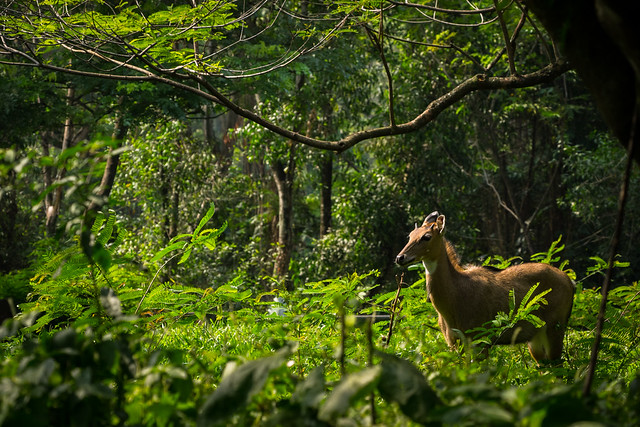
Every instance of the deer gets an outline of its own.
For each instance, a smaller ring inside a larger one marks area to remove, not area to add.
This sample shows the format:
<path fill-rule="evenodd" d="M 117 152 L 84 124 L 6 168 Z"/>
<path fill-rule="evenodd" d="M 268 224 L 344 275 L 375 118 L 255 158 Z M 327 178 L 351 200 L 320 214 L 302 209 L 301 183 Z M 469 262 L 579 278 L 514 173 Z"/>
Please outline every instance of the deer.
<path fill-rule="evenodd" d="M 510 344 L 527 343 L 531 355 L 537 364 L 546 363 L 557 363 L 562 357 L 563 341 L 569 317 L 572 311 L 575 285 L 566 273 L 551 265 L 540 263 L 527 263 L 511 266 L 503 270 L 482 266 L 461 266 L 453 245 L 444 238 L 445 226 L 445 216 L 436 211 L 428 215 L 420 227 L 416 227 L 409 235 L 409 241 L 394 260 L 400 266 L 422 262 L 425 268 L 427 297 L 438 313 L 438 325 L 450 348 L 456 349 L 460 342 L 473 336 L 472 330 L 483 326 L 494 319 L 499 312 L 509 313 L 509 294 L 512 289 L 517 307 L 530 289 L 537 285 L 532 296 L 549 290 L 544 297 L 547 303 L 542 305 L 532 313 L 545 322 L 539 329 L 527 321 L 521 321 L 497 338 L 493 344 Z"/>

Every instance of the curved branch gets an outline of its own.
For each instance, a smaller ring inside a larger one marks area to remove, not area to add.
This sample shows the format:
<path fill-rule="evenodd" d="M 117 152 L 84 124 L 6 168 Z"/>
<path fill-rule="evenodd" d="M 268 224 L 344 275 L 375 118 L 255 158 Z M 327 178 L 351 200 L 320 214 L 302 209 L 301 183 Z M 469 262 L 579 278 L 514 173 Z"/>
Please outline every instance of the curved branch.
<path fill-rule="evenodd" d="M 382 137 L 406 134 L 419 130 L 431 122 L 443 111 L 472 92 L 483 90 L 507 89 L 527 87 L 550 82 L 571 68 L 567 62 L 561 60 L 532 73 L 520 76 L 498 77 L 490 77 L 480 74 L 474 76 L 466 80 L 447 93 L 430 102 L 423 112 L 410 121 L 396 126 L 390 126 L 362 131 L 354 133 L 334 143 L 337 151 L 341 151 L 351 147 L 364 140 Z"/>
<path fill-rule="evenodd" d="M 189 77 L 196 84 L 192 86 L 182 81 L 185 77 L 159 71 L 155 72 L 93 52 L 102 59 L 132 71 L 135 75 L 127 75 L 93 72 L 56 66 L 39 61 L 36 57 L 11 47 L 6 42 L 1 46 L 4 50 L 0 54 L 12 54 L 22 57 L 26 62 L 19 65 L 37 67 L 63 73 L 109 79 L 135 81 L 150 81 L 171 86 L 198 96 L 225 107 L 237 114 L 285 138 L 316 148 L 341 152 L 363 141 L 376 138 L 407 134 L 417 131 L 436 119 L 439 114 L 472 92 L 483 90 L 507 89 L 528 87 L 549 82 L 570 69 L 569 64 L 563 60 L 557 61 L 539 70 L 528 74 L 503 77 L 490 77 L 483 74 L 478 74 L 464 81 L 448 92 L 430 102 L 423 111 L 412 120 L 405 123 L 358 131 L 336 141 L 328 141 L 307 136 L 280 126 L 252 111 L 242 107 L 225 96 L 208 80 L 203 76 L 194 74 Z M 18 65 L 15 61 L 11 65 Z"/>

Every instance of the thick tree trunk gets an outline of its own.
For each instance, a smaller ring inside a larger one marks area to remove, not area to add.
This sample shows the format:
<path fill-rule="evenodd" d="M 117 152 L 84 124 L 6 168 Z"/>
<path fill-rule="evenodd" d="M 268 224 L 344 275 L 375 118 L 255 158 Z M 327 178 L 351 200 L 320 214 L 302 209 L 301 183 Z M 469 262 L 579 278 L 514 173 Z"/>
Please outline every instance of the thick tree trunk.
<path fill-rule="evenodd" d="M 214 119 L 211 112 L 212 108 L 209 104 L 205 104 L 202 108 L 203 108 L 203 136 L 206 143 L 210 146 L 214 146 L 214 154 L 216 150 L 214 145 L 215 139 L 213 124 Z"/>
<path fill-rule="evenodd" d="M 178 190 L 177 185 L 172 185 L 169 210 L 166 212 L 167 224 L 166 232 L 167 234 L 167 242 L 169 241 L 178 235 L 179 219 L 180 193 Z M 167 272 L 175 272 L 179 258 L 175 256 L 167 265 Z"/>
<path fill-rule="evenodd" d="M 120 160 L 120 155 L 111 153 L 111 155 L 107 160 L 99 188 L 95 195 L 91 200 L 85 210 L 82 223 L 81 240 L 81 244 L 88 258 L 92 256 L 92 248 L 91 229 L 98 211 L 107 201 L 112 190 Z M 128 131 L 128 127 L 124 125 L 124 122 L 121 110 L 116 117 L 116 121 L 112 135 L 115 140 L 122 141 Z M 123 101 L 123 96 L 119 100 L 119 106 Z"/>
<path fill-rule="evenodd" d="M 295 172 L 295 143 L 292 143 L 289 148 L 289 157 L 286 165 L 279 160 L 275 161 L 272 167 L 272 174 L 275 182 L 278 195 L 279 205 L 277 225 L 277 244 L 273 275 L 277 277 L 285 279 L 285 286 L 289 286 L 287 279 L 289 264 L 291 258 L 293 238 L 293 187 Z"/>
<path fill-rule="evenodd" d="M 525 0 L 526 5 L 530 8 L 555 40 L 594 97 L 595 102 L 611 131 L 625 147 L 633 134 L 636 143 L 640 138 L 640 120 L 636 121 L 632 120 L 639 103 L 638 92 L 640 88 L 640 50 L 638 44 L 640 31 L 636 21 L 637 2 L 626 2 L 610 0 L 599 0 L 588 2 L 577 0 L 556 1 L 538 0 Z M 632 156 L 640 164 L 640 144 L 634 143 Z"/>

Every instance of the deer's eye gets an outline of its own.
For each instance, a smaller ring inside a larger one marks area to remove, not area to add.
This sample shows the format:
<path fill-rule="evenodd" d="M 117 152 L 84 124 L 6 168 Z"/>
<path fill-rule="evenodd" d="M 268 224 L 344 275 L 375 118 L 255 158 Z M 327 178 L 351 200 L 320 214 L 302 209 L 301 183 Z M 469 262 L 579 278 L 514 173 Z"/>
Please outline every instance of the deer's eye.
<path fill-rule="evenodd" d="M 420 241 L 426 242 L 430 240 L 432 236 L 430 234 L 427 234 L 423 235 L 420 239 Z"/>

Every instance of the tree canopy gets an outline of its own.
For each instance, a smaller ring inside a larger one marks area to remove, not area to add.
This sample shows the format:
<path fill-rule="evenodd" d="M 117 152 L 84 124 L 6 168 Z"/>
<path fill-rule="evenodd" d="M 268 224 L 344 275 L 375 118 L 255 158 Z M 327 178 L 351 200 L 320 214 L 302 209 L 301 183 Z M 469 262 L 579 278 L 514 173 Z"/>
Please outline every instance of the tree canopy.
<path fill-rule="evenodd" d="M 0 329 L 0 424 L 29 420 L 39 425 L 262 424 L 338 425 L 347 419 L 355 424 L 522 424 L 591 421 L 631 424 L 638 420 L 639 300 L 637 239 L 640 177 L 631 160 L 637 153 L 638 39 L 631 7 L 611 1 L 477 0 L 400 1 L 256 0 L 6 0 L 0 4 L 0 316 L 10 318 Z M 402 271 L 394 262 L 410 231 L 435 209 L 447 215 L 447 236 L 462 260 L 492 271 L 529 261 L 553 264 L 577 283 L 562 359 L 555 366 L 534 366 L 523 349 L 489 347 L 481 359 L 475 353 L 521 322 L 542 325 L 535 311 L 550 301 L 530 292 L 518 307 L 515 292 L 502 306 L 510 311 L 469 332 L 465 352 L 451 351 L 437 329 L 439 315 L 424 290 L 427 277 L 419 264 Z M 599 394 L 589 396 L 594 381 Z"/>
<path fill-rule="evenodd" d="M 162 83 L 199 96 L 254 122 L 288 139 L 319 148 L 341 151 L 367 139 L 415 132 L 434 120 L 442 111 L 474 91 L 528 87 L 550 82 L 568 69 L 567 62 L 557 55 L 524 6 L 517 2 L 485 2 L 486 6 L 461 8 L 453 1 L 450 8 L 440 5 L 436 7 L 404 2 L 314 2 L 298 1 L 278 3 L 262 1 L 240 7 L 236 2 L 226 1 L 162 2 L 54 1 L 43 2 L 13 1 L 3 8 L 2 18 L 3 34 L 1 52 L 5 64 L 29 66 L 63 73 L 121 80 Z M 379 80 L 386 80 L 386 110 L 371 127 L 351 131 L 334 140 L 302 133 L 258 113 L 229 95 L 236 90 L 238 80 L 267 78 L 286 69 L 302 75 L 322 72 L 311 59 L 320 55 L 320 50 L 346 49 L 357 55 L 377 55 Z M 395 100 L 409 95 L 400 92 L 398 61 L 406 54 L 418 62 L 437 51 L 443 52 L 439 67 L 446 73 L 448 67 L 454 67 L 456 77 L 450 80 L 448 87 L 425 88 L 410 95 L 424 100 L 419 108 L 407 109 Z M 546 59 L 532 61 L 527 51 L 534 43 L 546 51 Z M 348 38 L 348 43 L 338 47 L 339 38 Z M 483 37 L 484 28 L 491 28 L 489 37 Z"/>

